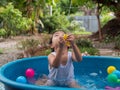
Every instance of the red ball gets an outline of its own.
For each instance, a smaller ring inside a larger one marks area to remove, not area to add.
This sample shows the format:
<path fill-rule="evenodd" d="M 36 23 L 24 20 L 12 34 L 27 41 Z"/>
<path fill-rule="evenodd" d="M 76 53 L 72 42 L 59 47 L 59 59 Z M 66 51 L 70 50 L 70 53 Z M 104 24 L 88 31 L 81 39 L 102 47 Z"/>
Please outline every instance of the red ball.
<path fill-rule="evenodd" d="M 34 77 L 35 72 L 34 69 L 30 68 L 28 68 L 25 73 L 26 75 L 26 77 L 30 78 Z"/>

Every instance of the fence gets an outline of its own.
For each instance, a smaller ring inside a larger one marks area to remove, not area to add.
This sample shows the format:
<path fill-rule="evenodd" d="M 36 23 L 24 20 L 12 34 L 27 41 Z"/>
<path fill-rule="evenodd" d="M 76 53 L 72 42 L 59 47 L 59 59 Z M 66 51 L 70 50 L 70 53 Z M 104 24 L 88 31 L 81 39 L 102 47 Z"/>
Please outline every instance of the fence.
<path fill-rule="evenodd" d="M 86 31 L 93 32 L 99 31 L 98 30 L 98 24 L 97 17 L 95 16 L 75 16 L 74 19 L 78 21 L 81 21 L 82 22 L 82 26 L 85 27 Z"/>

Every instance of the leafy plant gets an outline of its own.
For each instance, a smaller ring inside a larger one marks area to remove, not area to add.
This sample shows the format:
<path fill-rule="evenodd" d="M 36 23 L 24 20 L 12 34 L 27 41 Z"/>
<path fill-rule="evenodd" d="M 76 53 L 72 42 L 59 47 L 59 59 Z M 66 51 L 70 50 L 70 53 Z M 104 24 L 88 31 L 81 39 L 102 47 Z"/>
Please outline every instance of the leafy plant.
<path fill-rule="evenodd" d="M 78 46 L 79 47 L 93 47 L 93 46 L 92 42 L 88 39 L 82 39 L 84 38 L 80 39 L 78 39 L 80 38 L 76 39 L 76 43 Z"/>
<path fill-rule="evenodd" d="M 85 30 L 86 29 L 82 26 L 82 22 L 80 21 L 72 20 L 69 27 L 69 30 L 74 33 L 77 32 L 84 32 Z"/>
<path fill-rule="evenodd" d="M 3 49 L 0 48 L 0 54 L 3 54 Z"/>
<path fill-rule="evenodd" d="M 58 14 L 55 13 L 51 16 L 46 16 L 46 17 L 42 19 L 43 24 L 44 22 L 45 27 L 45 31 L 48 31 L 50 33 L 57 29 L 67 29 L 67 28 L 70 24 L 68 19 L 67 18 L 64 14 L 62 14 L 56 13 Z"/>
<path fill-rule="evenodd" d="M 98 55 L 99 54 L 99 50 L 93 47 L 93 46 L 92 42 L 88 39 L 79 39 L 79 37 L 76 41 L 76 43 L 82 53 L 86 52 L 87 50 L 88 54 L 93 55 Z"/>
<path fill-rule="evenodd" d="M 114 14 L 111 12 L 107 13 L 109 12 L 105 13 L 102 15 L 101 22 L 102 27 L 103 26 L 110 20 L 114 18 L 114 16 L 110 14 Z"/>
<path fill-rule="evenodd" d="M 116 49 L 120 49 L 120 35 L 116 36 L 114 41 L 115 43 L 115 47 Z"/>
<path fill-rule="evenodd" d="M 46 51 L 45 49 L 45 55 L 49 55 L 51 53 L 51 49 L 47 49 Z"/>
<path fill-rule="evenodd" d="M 87 51 L 89 53 L 87 54 L 94 55 L 99 55 L 99 50 L 93 47 L 83 47 L 81 48 L 80 46 L 80 51 L 83 53 Z"/>
<path fill-rule="evenodd" d="M 7 6 L 6 4 L 6 7 L 2 9 L 1 13 L 0 11 L 0 16 L 3 20 L 3 27 L 1 27 L 5 30 L 3 31 L 6 31 L 6 36 L 17 35 L 22 33 L 25 32 L 31 28 L 32 20 L 22 16 L 22 14 L 19 10 L 14 8 L 14 7 L 10 2 Z"/>
<path fill-rule="evenodd" d="M 0 36 L 3 36 L 4 37 L 7 33 L 5 29 L 3 28 L 1 29 L 0 30 Z"/>
<path fill-rule="evenodd" d="M 39 40 L 31 39 L 27 39 L 25 40 L 24 40 L 20 42 L 19 43 L 17 47 L 20 49 L 27 50 L 27 49 L 37 47 L 39 44 L 40 43 Z"/>

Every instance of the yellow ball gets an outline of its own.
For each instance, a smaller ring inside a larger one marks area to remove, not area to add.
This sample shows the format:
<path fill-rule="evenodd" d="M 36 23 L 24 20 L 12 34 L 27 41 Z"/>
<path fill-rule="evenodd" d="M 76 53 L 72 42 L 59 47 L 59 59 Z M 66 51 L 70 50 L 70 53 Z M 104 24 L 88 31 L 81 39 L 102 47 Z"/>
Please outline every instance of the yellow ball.
<path fill-rule="evenodd" d="M 107 73 L 109 74 L 113 72 L 115 69 L 116 71 L 116 67 L 112 66 L 109 66 L 107 69 Z"/>

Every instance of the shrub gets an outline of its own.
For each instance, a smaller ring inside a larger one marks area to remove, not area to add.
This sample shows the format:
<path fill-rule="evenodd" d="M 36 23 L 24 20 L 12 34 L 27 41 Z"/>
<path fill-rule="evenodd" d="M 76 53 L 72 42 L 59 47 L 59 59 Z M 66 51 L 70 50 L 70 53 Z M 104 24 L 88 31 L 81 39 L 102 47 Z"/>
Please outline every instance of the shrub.
<path fill-rule="evenodd" d="M 119 49 L 120 51 L 120 35 L 116 36 L 114 41 L 115 43 L 115 49 Z"/>
<path fill-rule="evenodd" d="M 0 47 L 0 54 L 3 54 L 3 51 Z"/>
<path fill-rule="evenodd" d="M 99 50 L 93 47 L 83 47 L 81 48 L 80 46 L 80 51 L 83 53 L 87 51 L 89 53 L 87 54 L 94 55 L 99 55 Z"/>
<path fill-rule="evenodd" d="M 46 17 L 42 19 L 43 24 L 44 22 L 45 28 L 44 27 L 45 31 L 48 31 L 50 33 L 57 29 L 67 29 L 67 28 L 70 24 L 68 19 L 67 18 L 64 14 L 54 14 L 51 16 L 46 16 Z"/>
<path fill-rule="evenodd" d="M 18 35 L 24 32 L 25 32 L 30 29 L 32 24 L 32 20 L 22 16 L 22 12 L 21 12 L 17 9 L 15 9 L 13 5 L 10 3 L 4 8 L 3 8 L 1 12 L 0 13 L 0 18 L 2 18 L 3 22 L 2 20 L 3 24 L 3 27 L 2 28 L 6 31 L 5 35 L 6 33 L 6 37 L 7 35 L 8 37 L 12 35 Z"/>
<path fill-rule="evenodd" d="M 7 33 L 5 29 L 3 28 L 1 29 L 0 30 L 0 36 L 5 37 Z"/>
<path fill-rule="evenodd" d="M 87 54 L 94 55 L 99 55 L 99 50 L 97 50 L 97 49 L 93 47 L 92 41 L 88 40 L 90 39 L 85 39 L 81 38 L 83 39 L 80 38 L 79 40 L 79 37 L 76 41 L 76 45 L 77 44 L 79 48 L 82 53 L 87 52 L 89 53 Z"/>
<path fill-rule="evenodd" d="M 92 42 L 88 39 L 82 39 L 84 38 L 78 39 L 80 38 L 76 39 L 76 43 L 78 46 L 79 47 L 93 47 L 93 46 Z"/>
<path fill-rule="evenodd" d="M 18 45 L 19 50 L 20 49 L 27 50 L 27 49 L 36 47 L 40 44 L 39 40 L 31 39 L 25 39 L 27 40 L 20 41 Z"/>

